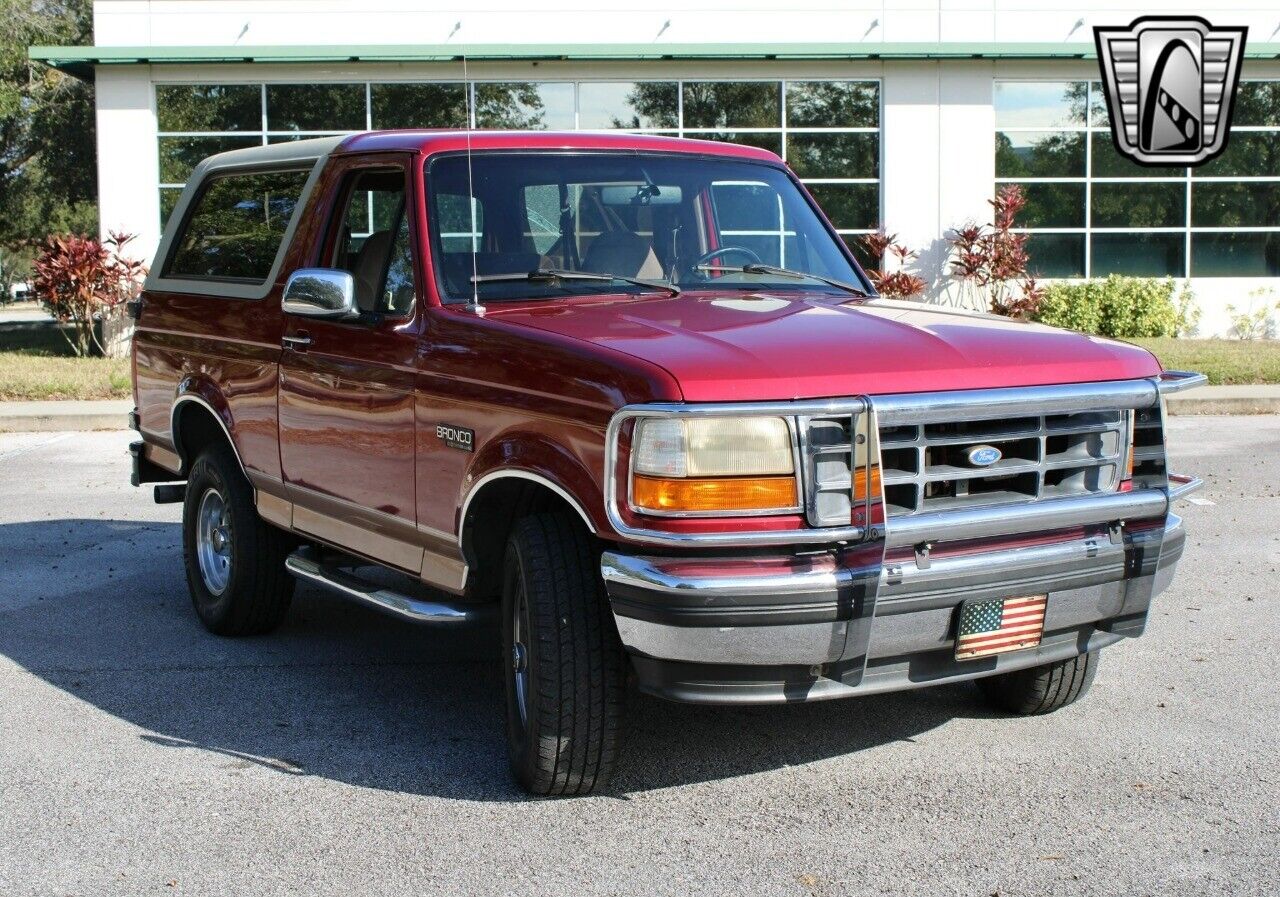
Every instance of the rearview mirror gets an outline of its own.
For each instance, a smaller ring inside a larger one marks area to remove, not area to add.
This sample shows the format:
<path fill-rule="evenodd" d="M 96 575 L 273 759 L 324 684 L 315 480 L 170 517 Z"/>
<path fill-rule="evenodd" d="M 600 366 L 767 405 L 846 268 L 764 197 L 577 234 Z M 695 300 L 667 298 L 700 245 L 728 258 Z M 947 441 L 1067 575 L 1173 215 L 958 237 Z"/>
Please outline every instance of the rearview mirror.
<path fill-rule="evenodd" d="M 306 268 L 295 271 L 289 278 L 283 294 L 282 307 L 286 313 L 309 317 L 339 319 L 359 317 L 359 310 L 356 303 L 354 278 L 349 272 L 324 268 Z"/>
<path fill-rule="evenodd" d="M 664 205 L 673 205 L 680 204 L 682 200 L 682 188 L 676 185 L 639 184 L 637 185 L 610 185 L 601 187 L 599 195 L 602 203 L 607 206 Z"/>

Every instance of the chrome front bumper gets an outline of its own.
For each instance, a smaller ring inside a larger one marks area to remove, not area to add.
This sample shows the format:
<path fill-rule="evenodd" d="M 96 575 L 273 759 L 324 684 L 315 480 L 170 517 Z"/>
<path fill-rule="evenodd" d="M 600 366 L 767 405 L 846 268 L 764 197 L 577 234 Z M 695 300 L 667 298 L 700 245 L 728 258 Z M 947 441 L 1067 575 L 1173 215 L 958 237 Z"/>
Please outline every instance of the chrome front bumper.
<path fill-rule="evenodd" d="M 1169 584 L 1186 539 L 1180 518 L 1167 512 L 1170 496 L 1159 491 L 1159 515 L 1142 526 L 1093 527 L 1093 533 L 1052 542 L 973 553 L 939 551 L 933 558 L 860 546 L 783 555 L 704 558 L 636 556 L 609 551 L 602 557 L 602 572 L 622 641 L 631 654 L 643 690 L 672 699 L 712 703 L 759 703 L 812 700 L 932 685 L 1043 664 L 1141 634 L 1152 598 Z M 952 658 L 956 611 L 964 600 L 1048 593 L 1044 640 L 1038 649 L 959 663 Z M 1109 507 L 1094 523 L 1117 520 Z"/>
<path fill-rule="evenodd" d="M 614 501 L 607 508 L 616 533 L 644 553 L 605 552 L 601 571 L 622 641 L 630 653 L 642 690 L 674 699 L 718 703 L 802 701 L 939 684 L 1045 664 L 1142 634 L 1153 597 L 1168 586 L 1185 544 L 1185 532 L 1171 505 L 1202 485 L 1197 478 L 1167 474 L 1163 435 L 1157 445 L 1132 441 L 1139 460 L 1130 491 L 1097 492 L 892 515 L 885 524 L 816 526 L 751 533 L 662 533 L 625 526 Z M 707 406 L 639 406 L 623 409 L 609 425 L 608 457 L 616 457 L 621 426 L 630 417 L 652 414 L 770 413 L 797 417 L 872 413 L 875 428 L 1027 416 L 1159 407 L 1159 396 L 1204 383 L 1203 375 L 1168 371 L 1152 379 L 1074 385 L 862 397 L 841 401 Z M 1038 648 L 958 663 L 953 657 L 957 610 L 965 600 L 1048 594 L 1044 635 Z M 609 478 L 607 494 L 617 496 L 617 482 Z"/>

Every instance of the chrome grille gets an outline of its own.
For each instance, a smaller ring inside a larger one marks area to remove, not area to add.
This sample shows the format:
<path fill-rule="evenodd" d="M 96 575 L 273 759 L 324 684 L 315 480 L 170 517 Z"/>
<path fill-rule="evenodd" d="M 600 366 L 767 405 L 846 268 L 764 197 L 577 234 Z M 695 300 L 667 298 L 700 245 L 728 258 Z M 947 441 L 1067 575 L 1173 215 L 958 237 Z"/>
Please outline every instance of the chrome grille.
<path fill-rule="evenodd" d="M 799 423 L 803 441 L 804 475 L 806 486 L 806 515 L 812 526 L 850 525 L 852 513 L 852 475 L 858 414 L 841 414 L 817 417 L 801 417 Z"/>
<path fill-rule="evenodd" d="M 1133 488 L 1166 488 L 1168 483 L 1166 461 L 1166 454 L 1162 415 L 1159 408 L 1148 408 L 1134 411 L 1135 419 L 1133 444 L 1132 448 L 1134 463 Z"/>
<path fill-rule="evenodd" d="M 802 474 L 806 498 L 805 509 L 808 522 L 813 526 L 861 526 L 866 523 L 871 507 L 871 495 L 854 502 L 855 471 L 866 477 L 878 455 L 878 441 L 865 407 L 859 403 L 855 411 L 798 417 L 799 431 L 804 468 Z"/>
<path fill-rule="evenodd" d="M 1038 387 L 895 395 L 871 398 L 870 407 L 835 407 L 797 416 L 807 520 L 813 527 L 861 526 L 881 515 L 870 497 L 854 503 L 855 482 L 861 474 L 874 481 L 872 466 L 878 459 L 888 522 L 898 519 L 902 530 L 908 517 L 934 521 L 954 510 L 1032 503 L 1117 492 L 1132 451 L 1134 489 L 1164 489 L 1167 484 L 1162 412 L 1153 383 L 1121 381 L 1074 387 Z M 999 449 L 1000 459 L 986 467 L 969 459 L 969 450 L 983 446 Z"/>
<path fill-rule="evenodd" d="M 883 482 L 888 516 L 892 517 L 964 507 L 985 506 L 1114 491 L 1123 475 L 1130 410 L 1113 410 L 976 419 L 950 419 L 882 427 L 879 433 Z M 983 446 L 998 449 L 1001 458 L 987 467 L 969 461 L 969 451 Z"/>

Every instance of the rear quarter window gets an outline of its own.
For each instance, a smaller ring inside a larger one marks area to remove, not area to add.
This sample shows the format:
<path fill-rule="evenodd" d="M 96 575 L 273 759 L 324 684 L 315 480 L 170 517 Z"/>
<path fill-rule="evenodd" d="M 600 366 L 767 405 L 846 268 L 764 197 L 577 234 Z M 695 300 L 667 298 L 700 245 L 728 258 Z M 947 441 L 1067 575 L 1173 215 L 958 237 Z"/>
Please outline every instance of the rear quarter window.
<path fill-rule="evenodd" d="M 175 248 L 165 269 L 165 277 L 261 283 L 269 277 L 286 232 L 310 172 L 306 170 L 257 172 L 214 176 L 206 183 L 174 240 Z"/>

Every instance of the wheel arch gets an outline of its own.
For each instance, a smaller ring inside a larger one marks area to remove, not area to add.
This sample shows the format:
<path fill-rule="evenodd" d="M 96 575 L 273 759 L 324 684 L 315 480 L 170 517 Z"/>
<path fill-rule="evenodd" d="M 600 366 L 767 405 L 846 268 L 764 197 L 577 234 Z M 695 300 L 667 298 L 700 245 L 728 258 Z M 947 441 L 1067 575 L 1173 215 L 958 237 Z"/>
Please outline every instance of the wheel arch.
<path fill-rule="evenodd" d="M 232 427 L 229 408 L 219 393 L 214 392 L 212 396 L 203 395 L 205 391 L 193 385 L 180 390 L 172 405 L 170 413 L 170 430 L 175 449 L 181 461 L 181 473 L 184 477 L 190 473 L 191 466 L 202 447 L 211 439 L 222 439 L 229 445 L 242 472 L 248 474 L 232 435 Z"/>
<path fill-rule="evenodd" d="M 466 495 L 459 512 L 459 543 L 471 574 L 467 590 L 478 597 L 493 597 L 500 588 L 501 558 L 511 531 L 517 521 L 528 514 L 560 510 L 570 511 L 594 538 L 599 535 L 596 525 L 577 497 L 564 486 L 544 474 L 520 469 L 504 469 L 490 472 L 476 481 Z"/>

